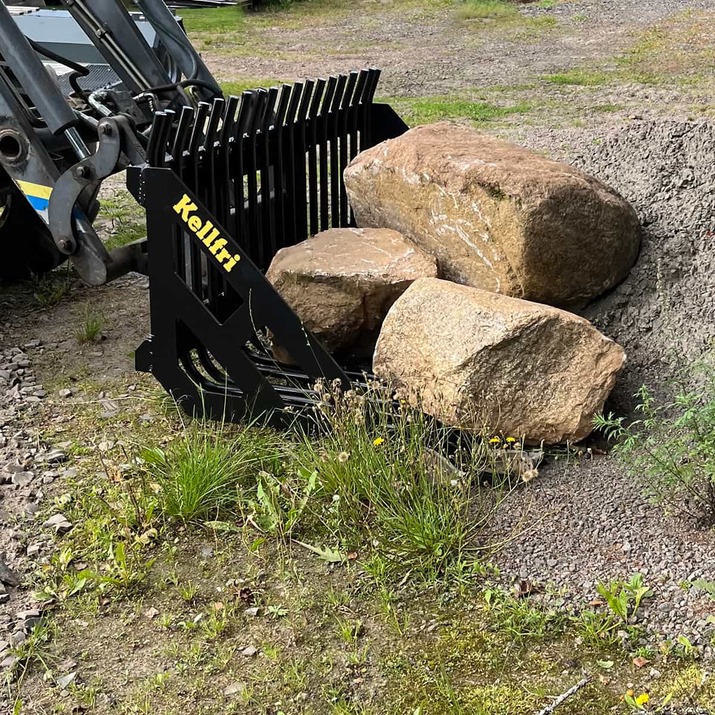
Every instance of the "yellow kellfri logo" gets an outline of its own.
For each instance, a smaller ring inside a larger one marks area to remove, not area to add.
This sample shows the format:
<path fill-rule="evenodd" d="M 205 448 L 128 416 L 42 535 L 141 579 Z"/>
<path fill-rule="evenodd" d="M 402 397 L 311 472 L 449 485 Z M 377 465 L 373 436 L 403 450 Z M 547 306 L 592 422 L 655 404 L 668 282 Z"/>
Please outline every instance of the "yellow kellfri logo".
<path fill-rule="evenodd" d="M 219 236 L 220 232 L 210 220 L 203 220 L 197 215 L 198 207 L 192 200 L 185 193 L 181 200 L 173 206 L 173 210 L 178 214 L 189 229 L 203 244 L 207 246 L 218 262 L 226 272 L 230 272 L 240 259 L 240 254 L 231 254 L 225 247 L 229 241 Z"/>

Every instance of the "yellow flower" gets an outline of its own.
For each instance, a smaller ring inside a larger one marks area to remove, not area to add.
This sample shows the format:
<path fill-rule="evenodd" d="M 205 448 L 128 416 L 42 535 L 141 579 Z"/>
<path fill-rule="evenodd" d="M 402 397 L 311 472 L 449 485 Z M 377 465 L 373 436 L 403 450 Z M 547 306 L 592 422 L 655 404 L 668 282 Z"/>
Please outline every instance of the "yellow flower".
<path fill-rule="evenodd" d="M 385 442 L 384 438 L 380 437 L 378 437 L 373 440 L 373 444 L 376 446 L 379 446 Z"/>
<path fill-rule="evenodd" d="M 516 442 L 516 438 L 512 437 L 507 437 L 506 440 L 507 443 L 512 444 Z"/>
<path fill-rule="evenodd" d="M 502 441 L 501 440 L 500 438 L 495 436 L 496 437 L 492 437 L 489 441 L 490 444 L 498 444 Z"/>
<path fill-rule="evenodd" d="M 649 694 L 644 692 L 635 699 L 636 705 L 640 707 L 642 707 L 648 703 L 649 701 Z"/>

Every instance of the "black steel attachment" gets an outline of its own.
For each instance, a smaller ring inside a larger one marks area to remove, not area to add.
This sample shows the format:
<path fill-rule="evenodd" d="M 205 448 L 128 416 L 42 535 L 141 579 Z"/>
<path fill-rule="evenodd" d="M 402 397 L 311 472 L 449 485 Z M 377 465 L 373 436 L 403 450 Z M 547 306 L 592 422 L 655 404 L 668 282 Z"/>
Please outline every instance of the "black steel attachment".
<path fill-rule="evenodd" d="M 128 186 L 147 214 L 152 336 L 137 350 L 137 368 L 152 373 L 188 412 L 236 422 L 247 414 L 264 416 L 276 424 L 295 419 L 291 411 L 314 403 L 316 380 L 339 381 L 343 387 L 365 380 L 362 371 L 346 371 L 304 327 L 299 319 L 263 275 L 276 252 L 324 229 L 354 224 L 342 178 L 345 167 L 361 151 L 386 138 L 399 135 L 408 128 L 389 106 L 372 103 L 380 72 L 375 69 L 253 92 L 182 109 L 177 119 L 171 112 L 157 112 L 147 154 L 147 166 L 129 169 Z M 295 365 L 278 365 L 270 353 L 271 334 L 290 353 Z"/>

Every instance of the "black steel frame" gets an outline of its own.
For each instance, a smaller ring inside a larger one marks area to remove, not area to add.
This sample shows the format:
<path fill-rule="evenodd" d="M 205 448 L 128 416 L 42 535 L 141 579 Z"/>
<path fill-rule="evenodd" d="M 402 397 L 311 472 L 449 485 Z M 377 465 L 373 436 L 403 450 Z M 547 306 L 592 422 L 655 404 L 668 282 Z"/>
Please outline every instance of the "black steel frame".
<path fill-rule="evenodd" d="M 365 380 L 365 372 L 345 370 L 302 323 L 263 275 L 276 252 L 327 228 L 355 225 L 342 178 L 345 167 L 361 151 L 385 139 L 401 134 L 408 128 L 389 106 L 373 102 L 380 71 L 372 69 L 345 75 L 246 92 L 241 96 L 199 104 L 197 111 L 185 106 L 178 117 L 169 112 L 157 112 L 145 166 L 129 169 L 128 187 L 146 211 L 147 221 L 152 336 L 136 352 L 137 369 L 151 372 L 187 412 L 235 422 L 249 415 L 283 424 L 296 418 L 291 413 L 314 403 L 317 395 L 313 388 L 318 379 L 337 380 L 345 388 Z M 271 334 L 290 354 L 296 365 L 279 365 L 272 357 L 269 344 Z"/>

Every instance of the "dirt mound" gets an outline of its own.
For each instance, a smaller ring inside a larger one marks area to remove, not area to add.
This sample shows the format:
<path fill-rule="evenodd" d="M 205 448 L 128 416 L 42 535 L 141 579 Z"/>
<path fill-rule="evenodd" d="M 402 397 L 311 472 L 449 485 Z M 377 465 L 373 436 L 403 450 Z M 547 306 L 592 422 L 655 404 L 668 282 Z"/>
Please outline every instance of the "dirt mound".
<path fill-rule="evenodd" d="M 574 159 L 574 164 L 604 181 L 622 194 L 637 210 L 643 226 L 643 242 L 640 256 L 629 277 L 620 286 L 585 309 L 582 314 L 626 349 L 629 361 L 613 394 L 614 408 L 625 409 L 634 406 L 632 396 L 643 383 L 662 395 L 670 394 L 670 384 L 678 369 L 701 356 L 711 347 L 715 329 L 715 208 L 715 126 L 709 123 L 654 121 L 626 126 L 585 147 Z"/>

